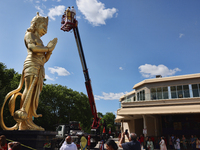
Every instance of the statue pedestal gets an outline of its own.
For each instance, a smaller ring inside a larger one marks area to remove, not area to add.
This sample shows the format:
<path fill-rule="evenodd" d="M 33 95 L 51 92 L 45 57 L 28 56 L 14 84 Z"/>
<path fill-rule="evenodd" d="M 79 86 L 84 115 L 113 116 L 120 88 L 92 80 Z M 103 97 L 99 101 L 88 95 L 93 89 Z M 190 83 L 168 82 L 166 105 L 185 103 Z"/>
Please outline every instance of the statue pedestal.
<path fill-rule="evenodd" d="M 22 150 L 28 150 L 32 149 L 41 150 L 49 149 L 54 150 L 55 146 L 55 140 L 56 132 L 48 131 L 34 131 L 30 130 L 18 131 L 20 130 L 9 131 L 3 130 L 5 131 L 0 131 L 0 135 L 5 135 L 7 140 L 7 142 L 11 142 L 8 140 L 16 141 L 20 142 L 22 145 Z M 51 148 L 44 148 L 45 144 L 48 144 L 51 143 Z"/>

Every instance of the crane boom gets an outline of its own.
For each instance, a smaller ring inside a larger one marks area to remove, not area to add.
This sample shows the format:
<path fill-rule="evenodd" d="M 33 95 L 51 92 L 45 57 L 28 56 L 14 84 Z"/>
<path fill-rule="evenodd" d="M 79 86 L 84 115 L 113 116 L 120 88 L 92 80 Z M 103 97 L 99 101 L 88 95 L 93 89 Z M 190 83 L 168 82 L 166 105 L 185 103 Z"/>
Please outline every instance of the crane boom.
<path fill-rule="evenodd" d="M 92 113 L 92 114 L 94 117 L 93 121 L 92 128 L 95 129 L 99 127 L 99 122 L 100 120 L 97 115 L 97 112 L 94 98 L 91 84 L 91 80 L 90 80 L 88 71 L 86 63 L 84 54 L 81 41 L 77 25 L 75 28 L 73 28 L 75 38 L 79 54 L 82 66 L 85 79 L 85 84 L 89 100 L 90 106 Z"/>
<path fill-rule="evenodd" d="M 72 12 L 70 15 L 66 14 L 65 13 L 62 17 L 61 25 L 62 23 L 61 30 L 69 32 L 72 28 L 73 29 L 76 42 L 80 58 L 82 66 L 85 79 L 85 84 L 89 100 L 90 106 L 92 113 L 93 117 L 93 122 L 91 128 L 94 129 L 98 129 L 100 125 L 100 118 L 98 117 L 96 107 L 93 93 L 91 84 L 91 80 L 90 80 L 88 71 L 87 67 L 83 50 L 81 41 L 77 24 L 78 24 L 78 21 L 72 16 Z"/>

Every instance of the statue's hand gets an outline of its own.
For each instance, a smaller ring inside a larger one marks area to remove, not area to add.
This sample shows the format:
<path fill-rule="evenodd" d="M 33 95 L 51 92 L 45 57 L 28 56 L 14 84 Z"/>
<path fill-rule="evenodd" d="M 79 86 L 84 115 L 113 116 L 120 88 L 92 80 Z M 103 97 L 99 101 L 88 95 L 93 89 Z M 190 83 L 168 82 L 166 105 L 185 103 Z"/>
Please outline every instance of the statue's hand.
<path fill-rule="evenodd" d="M 53 46 L 54 44 L 55 46 L 57 42 L 57 38 L 55 38 L 47 44 L 48 49 L 49 48 Z"/>
<path fill-rule="evenodd" d="M 49 51 L 53 51 L 57 43 L 57 38 L 55 38 L 47 44 L 47 46 L 49 49 Z"/>

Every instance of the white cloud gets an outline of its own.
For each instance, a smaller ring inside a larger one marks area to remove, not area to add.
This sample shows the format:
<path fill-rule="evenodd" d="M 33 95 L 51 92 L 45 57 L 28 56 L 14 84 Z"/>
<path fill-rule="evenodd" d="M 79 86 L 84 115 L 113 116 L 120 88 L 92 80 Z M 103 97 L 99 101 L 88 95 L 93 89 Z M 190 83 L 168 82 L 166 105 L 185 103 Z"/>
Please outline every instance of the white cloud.
<path fill-rule="evenodd" d="M 181 33 L 180 33 L 179 36 L 179 38 L 181 38 L 185 35 Z"/>
<path fill-rule="evenodd" d="M 57 2 L 61 2 L 61 0 L 57 0 Z"/>
<path fill-rule="evenodd" d="M 55 66 L 54 68 L 49 67 L 48 69 L 52 74 L 57 73 L 59 77 L 60 76 L 67 76 L 71 74 L 64 68 Z"/>
<path fill-rule="evenodd" d="M 142 76 L 147 78 L 152 77 L 157 75 L 168 76 L 174 75 L 177 71 L 182 71 L 178 68 L 176 68 L 172 70 L 173 69 L 168 69 L 168 67 L 165 67 L 167 66 L 161 64 L 157 66 L 156 65 L 146 64 L 144 65 L 139 66 L 140 74 L 141 72 Z"/>
<path fill-rule="evenodd" d="M 117 9 L 115 8 L 105 8 L 105 4 L 100 2 L 97 0 L 76 0 L 76 5 L 77 3 L 78 8 L 85 17 L 85 19 L 89 21 L 92 25 L 97 26 L 102 25 L 106 25 L 105 20 L 113 17 L 113 16 L 117 11 Z"/>
<path fill-rule="evenodd" d="M 118 68 L 121 70 L 123 70 L 123 68 L 121 67 Z"/>
<path fill-rule="evenodd" d="M 36 3 L 40 3 L 40 1 L 36 1 Z"/>
<path fill-rule="evenodd" d="M 45 2 L 48 0 L 41 0 Z"/>
<path fill-rule="evenodd" d="M 64 5 L 61 5 L 57 6 L 53 7 L 55 8 L 50 8 L 49 11 L 48 16 L 53 20 L 55 20 L 55 16 L 59 16 L 63 14 L 65 10 L 65 6 Z"/>
<path fill-rule="evenodd" d="M 119 100 L 121 96 L 125 95 L 125 94 L 129 92 L 122 93 L 124 92 L 118 93 L 108 93 L 102 92 L 102 96 L 98 95 L 95 95 L 95 100 L 102 100 L 100 99 L 107 100 Z"/>
<path fill-rule="evenodd" d="M 54 79 L 49 77 L 48 75 L 45 75 L 45 79 L 49 80 L 54 81 Z"/>
<path fill-rule="evenodd" d="M 35 6 L 35 7 L 39 12 L 42 17 L 44 14 L 44 10 L 39 7 L 41 6 Z"/>

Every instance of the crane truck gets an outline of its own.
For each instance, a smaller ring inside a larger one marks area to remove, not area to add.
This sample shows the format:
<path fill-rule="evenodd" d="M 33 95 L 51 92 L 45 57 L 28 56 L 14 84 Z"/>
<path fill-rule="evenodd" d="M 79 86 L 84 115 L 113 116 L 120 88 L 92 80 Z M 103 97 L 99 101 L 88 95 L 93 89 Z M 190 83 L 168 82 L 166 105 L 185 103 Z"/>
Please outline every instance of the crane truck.
<path fill-rule="evenodd" d="M 89 101 L 90 106 L 93 117 L 93 122 L 91 126 L 90 141 L 90 146 L 91 148 L 95 147 L 98 142 L 100 139 L 100 119 L 97 114 L 97 110 L 96 107 L 93 93 L 92 89 L 91 82 L 89 75 L 88 70 L 86 63 L 82 45 L 80 36 L 78 28 L 78 21 L 77 21 L 75 16 L 76 14 L 68 9 L 64 14 L 62 17 L 61 26 L 61 30 L 65 31 L 66 32 L 73 30 L 74 35 L 76 42 L 80 59 L 82 66 L 83 72 L 85 79 L 85 84 Z"/>
<path fill-rule="evenodd" d="M 72 139 L 72 141 L 76 144 L 78 149 L 80 148 L 80 140 L 81 136 L 85 133 L 81 130 L 80 125 L 78 121 L 69 121 L 69 124 L 60 124 L 56 129 L 57 134 L 55 140 L 56 149 L 57 148 L 61 147 L 62 144 L 67 136 L 70 135 Z"/>

